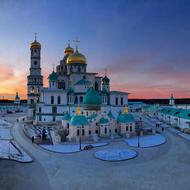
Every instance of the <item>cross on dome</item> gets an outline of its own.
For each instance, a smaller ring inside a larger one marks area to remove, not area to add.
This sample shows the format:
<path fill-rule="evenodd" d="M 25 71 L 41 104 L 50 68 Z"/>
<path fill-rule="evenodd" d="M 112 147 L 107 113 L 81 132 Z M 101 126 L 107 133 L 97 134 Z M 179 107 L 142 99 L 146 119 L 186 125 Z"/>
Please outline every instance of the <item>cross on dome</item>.
<path fill-rule="evenodd" d="M 77 39 L 72 41 L 76 44 L 76 51 L 78 51 L 78 46 L 80 42 L 78 38 L 75 38 Z"/>

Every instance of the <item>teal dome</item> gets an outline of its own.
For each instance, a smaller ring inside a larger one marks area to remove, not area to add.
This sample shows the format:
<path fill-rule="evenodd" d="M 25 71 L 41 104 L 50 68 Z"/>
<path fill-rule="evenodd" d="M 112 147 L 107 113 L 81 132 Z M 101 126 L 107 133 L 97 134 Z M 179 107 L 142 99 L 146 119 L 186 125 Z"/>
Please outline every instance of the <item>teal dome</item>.
<path fill-rule="evenodd" d="M 48 79 L 51 81 L 57 81 L 58 79 L 57 73 L 54 71 L 49 75 Z"/>
<path fill-rule="evenodd" d="M 120 123 L 127 123 L 134 122 L 134 118 L 132 114 L 124 113 L 123 113 L 118 117 L 117 121 Z"/>
<path fill-rule="evenodd" d="M 99 121 L 98 123 L 100 124 L 104 124 L 109 123 L 109 120 L 105 118 L 102 117 Z"/>
<path fill-rule="evenodd" d="M 90 87 L 87 91 L 86 96 L 85 94 L 83 103 L 86 104 L 98 105 L 101 104 L 101 97 L 99 93 L 92 87 Z"/>
<path fill-rule="evenodd" d="M 87 125 L 88 123 L 87 118 L 85 116 L 81 115 L 76 115 L 72 117 L 70 121 L 70 123 L 72 126 L 76 126 Z"/>
<path fill-rule="evenodd" d="M 92 87 L 90 87 L 87 91 L 86 95 L 84 97 L 83 103 L 85 107 L 85 108 L 90 109 L 94 110 L 93 109 L 97 110 L 95 109 L 100 109 L 101 101 L 101 97 L 99 93 Z"/>
<path fill-rule="evenodd" d="M 110 110 L 108 114 L 107 113 L 108 117 L 110 117 L 111 119 L 115 119 L 115 118 Z"/>

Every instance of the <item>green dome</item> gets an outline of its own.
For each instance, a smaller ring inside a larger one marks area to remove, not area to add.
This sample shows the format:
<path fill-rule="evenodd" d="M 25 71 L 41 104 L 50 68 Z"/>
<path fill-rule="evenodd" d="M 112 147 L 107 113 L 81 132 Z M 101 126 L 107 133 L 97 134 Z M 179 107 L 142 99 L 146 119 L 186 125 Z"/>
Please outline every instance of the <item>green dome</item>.
<path fill-rule="evenodd" d="M 100 124 L 104 124 L 109 123 L 109 120 L 105 118 L 102 117 L 99 121 L 98 123 Z"/>
<path fill-rule="evenodd" d="M 54 71 L 49 75 L 48 79 L 51 81 L 57 81 L 58 79 L 57 73 Z"/>
<path fill-rule="evenodd" d="M 92 87 L 90 87 L 87 91 L 86 96 L 85 94 L 84 99 L 83 101 L 84 105 L 89 106 L 96 106 L 101 105 L 101 97 L 99 93 Z"/>
<path fill-rule="evenodd" d="M 70 123 L 72 126 L 76 126 L 87 125 L 88 123 L 87 118 L 85 116 L 81 115 L 76 115 L 72 117 L 70 121 Z"/>
<path fill-rule="evenodd" d="M 118 117 L 117 121 L 120 123 L 127 123 L 134 122 L 134 118 L 132 114 L 124 113 L 123 113 Z"/>
<path fill-rule="evenodd" d="M 107 113 L 108 117 L 110 117 L 111 119 L 115 119 L 115 118 L 110 110 L 108 114 Z"/>

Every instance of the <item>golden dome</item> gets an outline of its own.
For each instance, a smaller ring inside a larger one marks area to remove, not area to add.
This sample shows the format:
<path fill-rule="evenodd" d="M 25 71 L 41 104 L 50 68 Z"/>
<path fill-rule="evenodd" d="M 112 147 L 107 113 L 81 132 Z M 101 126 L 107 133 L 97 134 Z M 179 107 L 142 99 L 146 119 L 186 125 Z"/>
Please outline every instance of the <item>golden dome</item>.
<path fill-rule="evenodd" d="M 41 48 L 41 44 L 35 40 L 35 41 L 30 44 L 30 48 L 33 49 L 40 49 Z"/>
<path fill-rule="evenodd" d="M 78 50 L 76 50 L 73 54 L 69 55 L 69 57 L 67 59 L 67 64 L 71 64 L 75 63 L 86 64 L 86 60 L 85 56 L 78 52 Z"/>
<path fill-rule="evenodd" d="M 64 53 L 67 55 L 73 54 L 74 51 L 72 47 L 71 48 L 69 44 L 64 50 Z"/>

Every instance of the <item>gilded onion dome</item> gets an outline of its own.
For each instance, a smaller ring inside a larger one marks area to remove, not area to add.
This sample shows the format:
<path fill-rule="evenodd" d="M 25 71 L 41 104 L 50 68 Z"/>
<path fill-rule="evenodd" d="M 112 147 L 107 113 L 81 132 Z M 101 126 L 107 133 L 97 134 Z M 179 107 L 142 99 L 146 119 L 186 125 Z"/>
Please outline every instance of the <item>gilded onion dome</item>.
<path fill-rule="evenodd" d="M 84 55 L 78 52 L 78 49 L 76 49 L 76 50 L 73 54 L 69 55 L 69 57 L 67 59 L 67 64 L 73 64 L 77 63 L 82 64 L 86 64 L 86 59 Z"/>
<path fill-rule="evenodd" d="M 35 41 L 30 44 L 30 48 L 33 49 L 40 49 L 41 48 L 41 44 L 35 40 Z"/>
<path fill-rule="evenodd" d="M 72 47 L 71 48 L 69 43 L 68 46 L 64 49 L 64 53 L 67 55 L 69 55 L 73 54 L 74 51 Z"/>

